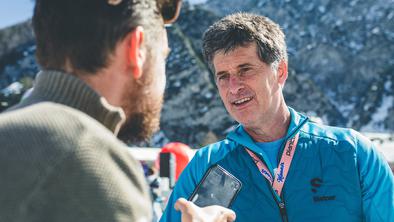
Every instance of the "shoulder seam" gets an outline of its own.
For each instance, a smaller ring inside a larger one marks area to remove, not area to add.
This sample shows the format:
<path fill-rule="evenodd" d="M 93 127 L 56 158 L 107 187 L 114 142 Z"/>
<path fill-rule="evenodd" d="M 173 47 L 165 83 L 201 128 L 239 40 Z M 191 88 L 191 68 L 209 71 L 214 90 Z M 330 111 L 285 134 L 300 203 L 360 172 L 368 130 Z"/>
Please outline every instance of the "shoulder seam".
<path fill-rule="evenodd" d="M 330 137 L 322 135 L 318 135 L 313 133 L 307 132 L 303 130 L 300 130 L 300 132 L 304 132 L 303 133 L 308 135 L 311 136 L 317 137 L 319 138 L 328 139 L 333 141 L 337 141 L 339 140 L 331 137 Z"/>

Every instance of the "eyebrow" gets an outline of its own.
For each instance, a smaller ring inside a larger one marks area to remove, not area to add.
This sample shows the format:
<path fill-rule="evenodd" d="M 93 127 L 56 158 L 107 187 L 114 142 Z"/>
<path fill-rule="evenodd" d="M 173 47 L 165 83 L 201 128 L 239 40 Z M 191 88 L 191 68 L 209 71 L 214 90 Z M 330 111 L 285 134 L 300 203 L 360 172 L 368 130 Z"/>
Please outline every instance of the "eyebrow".
<path fill-rule="evenodd" d="M 252 67 L 255 65 L 248 63 L 244 63 L 237 66 L 237 68 L 238 70 L 244 68 Z M 222 71 L 215 73 L 216 76 L 226 74 L 229 72 L 227 71 Z"/>
<path fill-rule="evenodd" d="M 220 76 L 221 75 L 228 74 L 228 71 L 221 71 L 216 73 L 215 72 L 215 76 Z"/>
<path fill-rule="evenodd" d="M 239 65 L 238 64 L 237 68 L 240 69 L 255 66 L 249 63 L 244 63 Z"/>

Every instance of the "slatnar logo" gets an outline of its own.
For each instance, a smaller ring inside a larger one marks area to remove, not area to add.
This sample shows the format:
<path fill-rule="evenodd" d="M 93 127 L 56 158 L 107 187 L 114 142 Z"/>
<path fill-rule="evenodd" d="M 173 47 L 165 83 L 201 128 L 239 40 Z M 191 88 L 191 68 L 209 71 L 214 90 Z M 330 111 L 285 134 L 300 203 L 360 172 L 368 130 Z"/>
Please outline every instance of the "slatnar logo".
<path fill-rule="evenodd" d="M 323 184 L 323 180 L 319 178 L 314 178 L 310 180 L 311 187 L 311 191 L 316 194 L 317 194 L 319 189 Z M 313 196 L 313 201 L 316 202 L 327 201 L 331 201 L 336 199 L 336 197 L 335 195 L 323 196 L 319 196 L 315 195 L 317 196 Z"/>
<path fill-rule="evenodd" d="M 310 182 L 312 187 L 311 190 L 314 194 L 315 193 L 317 192 L 317 188 L 318 188 L 322 185 L 323 181 L 319 178 L 313 178 Z"/>

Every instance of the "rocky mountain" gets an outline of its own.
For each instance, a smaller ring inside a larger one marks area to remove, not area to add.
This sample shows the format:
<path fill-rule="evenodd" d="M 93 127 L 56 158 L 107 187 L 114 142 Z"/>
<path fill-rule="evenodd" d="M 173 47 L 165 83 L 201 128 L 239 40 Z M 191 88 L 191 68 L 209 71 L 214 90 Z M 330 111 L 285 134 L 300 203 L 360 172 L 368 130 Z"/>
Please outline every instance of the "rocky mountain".
<path fill-rule="evenodd" d="M 201 54 L 201 39 L 203 31 L 216 20 L 232 12 L 245 11 L 266 15 L 281 25 L 287 37 L 289 57 L 289 78 L 285 87 L 285 96 L 289 105 L 311 116 L 319 117 L 327 124 L 354 128 L 358 130 L 380 132 L 394 132 L 394 2 L 390 0 L 363 0 L 339 1 L 319 0 L 315 1 L 297 0 L 280 0 L 276 1 L 260 0 L 209 0 L 200 4 L 191 4 L 185 2 L 179 21 L 168 29 L 171 51 L 167 67 L 168 80 L 162 117 L 162 130 L 148 145 L 159 146 L 168 141 L 180 141 L 188 144 L 195 148 L 224 137 L 227 130 L 236 124 L 227 113 L 222 104 L 211 76 Z M 34 59 L 35 48 L 29 22 L 0 31 L 0 97 L 0 111 L 18 101 L 22 93 L 31 86 L 32 80 L 38 69 Z"/>

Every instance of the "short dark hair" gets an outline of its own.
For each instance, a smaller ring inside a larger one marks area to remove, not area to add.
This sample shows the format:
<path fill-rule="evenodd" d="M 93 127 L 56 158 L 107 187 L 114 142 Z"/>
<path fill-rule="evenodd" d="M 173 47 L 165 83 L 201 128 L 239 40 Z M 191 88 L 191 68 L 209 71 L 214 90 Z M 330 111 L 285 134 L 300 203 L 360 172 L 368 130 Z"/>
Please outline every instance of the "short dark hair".
<path fill-rule="evenodd" d="M 287 63 L 287 52 L 285 40 L 285 36 L 278 24 L 266 17 L 249 13 L 236 13 L 225 17 L 216 22 L 206 30 L 203 36 L 203 55 L 211 70 L 211 71 L 215 72 L 213 64 L 213 58 L 218 51 L 222 51 L 226 53 L 233 50 L 238 47 L 247 45 L 254 42 L 257 44 L 258 51 L 257 53 L 261 61 L 262 61 L 269 65 L 277 66 L 281 60 L 285 60 Z"/>
<path fill-rule="evenodd" d="M 144 38 L 145 43 L 153 42 L 156 37 L 154 33 L 164 25 L 158 9 L 156 0 L 124 0 L 114 4 L 108 0 L 36 0 L 33 18 L 33 28 L 35 33 L 37 49 L 36 54 L 38 62 L 44 69 L 64 69 L 66 64 L 71 65 L 72 68 L 83 73 L 94 73 L 108 65 L 109 57 L 114 50 L 117 43 L 136 27 L 140 25 L 144 27 L 146 34 Z"/>

